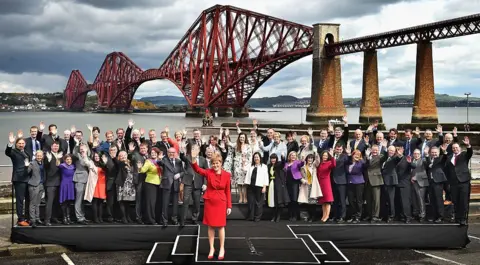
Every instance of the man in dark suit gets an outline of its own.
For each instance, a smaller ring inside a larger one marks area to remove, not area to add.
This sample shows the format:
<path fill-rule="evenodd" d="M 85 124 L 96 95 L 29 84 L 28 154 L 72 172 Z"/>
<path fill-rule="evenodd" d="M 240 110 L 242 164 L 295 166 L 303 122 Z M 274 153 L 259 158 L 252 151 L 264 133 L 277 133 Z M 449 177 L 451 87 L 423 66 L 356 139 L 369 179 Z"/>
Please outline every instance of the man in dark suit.
<path fill-rule="evenodd" d="M 199 218 L 201 193 L 206 189 L 205 181 L 203 176 L 196 173 L 193 169 L 191 165 L 192 161 L 191 155 L 186 155 L 181 152 L 180 158 L 184 163 L 184 167 L 185 171 L 182 180 L 183 185 L 184 183 L 183 212 L 180 219 L 180 225 L 184 227 L 185 220 L 187 216 L 188 210 L 190 203 L 190 199 L 193 199 L 192 222 L 193 224 L 197 224 L 198 216 Z M 198 156 L 196 161 L 198 166 L 207 170 L 208 166 L 205 157 Z"/>
<path fill-rule="evenodd" d="M 387 200 L 389 207 L 387 222 L 392 222 L 395 215 L 395 189 L 398 182 L 398 178 L 396 170 L 396 167 L 398 163 L 403 156 L 403 148 L 398 148 L 398 149 L 394 146 L 390 146 L 388 149 L 388 155 L 383 157 L 381 161 L 382 165 L 382 175 L 384 182 L 384 187 L 385 193 L 387 197 Z"/>
<path fill-rule="evenodd" d="M 403 142 L 397 138 L 398 134 L 398 133 L 397 129 L 393 128 L 392 127 L 389 131 L 387 142 L 387 147 L 394 146 L 403 146 Z"/>
<path fill-rule="evenodd" d="M 364 137 L 363 139 L 363 134 L 362 130 L 358 129 L 356 129 L 354 133 L 355 139 L 350 141 L 349 146 L 353 153 L 354 150 L 358 150 L 363 154 L 361 155 L 365 156 L 365 152 L 368 147 L 369 143 L 365 141 Z"/>
<path fill-rule="evenodd" d="M 420 137 L 418 147 L 420 150 L 423 159 L 424 157 L 425 159 L 425 151 L 435 146 L 439 147 L 441 145 L 441 141 L 440 143 L 439 139 L 433 139 L 433 131 L 430 129 L 426 129 L 424 133 L 424 136 L 422 140 Z M 441 126 L 439 125 L 437 125 L 437 131 L 441 130 Z"/>
<path fill-rule="evenodd" d="M 349 158 L 343 151 L 343 145 L 337 145 L 335 149 L 334 156 L 336 160 L 336 167 L 332 171 L 333 181 L 334 207 L 335 218 L 337 223 L 344 223 L 346 216 L 346 197 L 347 183 L 346 170 L 347 172 L 346 164 Z"/>
<path fill-rule="evenodd" d="M 116 133 L 117 137 L 114 141 L 114 142 L 118 149 L 118 152 L 123 151 L 127 151 L 127 144 L 125 141 L 125 130 L 122 128 L 117 128 Z"/>
<path fill-rule="evenodd" d="M 118 174 L 117 161 L 118 147 L 115 145 L 111 145 L 109 149 L 108 156 L 108 160 L 106 164 L 106 198 L 107 222 L 113 223 L 115 216 L 115 211 L 116 193 L 117 191 L 115 183 Z M 136 162 L 132 165 L 136 166 Z"/>
<path fill-rule="evenodd" d="M 426 157 L 427 169 L 427 173 L 429 180 L 429 186 L 430 202 L 432 203 L 434 211 L 434 223 L 443 223 L 444 211 L 443 188 L 445 182 L 447 182 L 447 178 L 444 169 L 445 164 L 447 157 L 444 153 L 444 149 L 440 154 L 440 149 L 434 145 L 430 150 L 429 156 Z"/>
<path fill-rule="evenodd" d="M 314 144 L 317 148 L 317 152 L 320 153 L 325 150 L 328 150 L 329 139 L 328 138 L 328 131 L 324 129 L 323 128 L 320 132 L 320 139 L 316 140 L 315 140 Z"/>
<path fill-rule="evenodd" d="M 148 145 L 149 154 L 153 147 L 156 147 L 163 151 L 162 152 L 166 153 L 166 149 L 164 152 L 160 146 L 160 142 L 157 141 L 156 131 L 153 129 L 151 129 L 148 133 L 149 139 L 144 141 L 146 142 L 145 143 L 149 144 Z"/>
<path fill-rule="evenodd" d="M 134 173 L 133 174 L 133 184 L 135 185 L 136 195 L 135 199 L 136 221 L 139 224 L 143 224 L 142 216 L 142 212 L 143 204 L 142 206 L 143 198 L 143 184 L 145 181 L 146 173 L 139 173 L 139 169 L 137 163 L 143 165 L 148 157 L 148 145 L 145 143 L 140 143 L 138 151 L 134 150 L 128 156 L 131 161 L 132 161 Z"/>
<path fill-rule="evenodd" d="M 68 154 L 72 154 L 74 146 L 75 145 L 71 146 L 70 144 L 71 132 L 70 130 L 65 130 L 64 132 L 64 136 L 63 138 L 59 138 L 59 151 L 63 152 L 64 155 Z"/>
<path fill-rule="evenodd" d="M 446 167 L 448 174 L 448 178 L 451 188 L 452 198 L 455 208 L 455 220 L 462 225 L 466 225 L 467 216 L 469 204 L 470 187 L 471 173 L 468 164 L 473 154 L 473 151 L 468 137 L 464 137 L 463 143 L 467 146 L 467 151 L 463 153 L 458 143 L 454 143 L 452 146 L 452 154 L 449 155 L 446 163 Z"/>
<path fill-rule="evenodd" d="M 398 179 L 396 194 L 399 196 L 397 202 L 397 211 L 400 211 L 401 215 L 401 219 L 405 219 L 404 220 L 407 224 L 411 223 L 412 217 L 412 213 L 411 209 L 412 205 L 411 194 L 412 194 L 411 171 L 411 157 L 404 155 L 398 163 L 396 167 L 396 171 Z"/>
<path fill-rule="evenodd" d="M 160 135 L 161 136 L 161 140 L 160 142 L 156 142 L 156 146 L 161 150 L 163 154 L 167 154 L 168 149 L 173 146 L 169 143 L 168 134 L 166 131 L 162 131 Z"/>
<path fill-rule="evenodd" d="M 44 221 L 46 226 L 51 226 L 52 219 L 55 223 L 58 223 L 57 215 L 58 217 L 57 211 L 60 207 L 58 200 L 58 196 L 59 188 L 61 181 L 61 173 L 58 167 L 59 164 L 63 162 L 63 152 L 59 150 L 59 146 L 58 142 L 54 142 L 51 146 L 51 151 L 46 151 L 46 155 L 44 159 L 44 163 L 46 179 L 44 184 L 46 192 L 46 199 L 45 216 Z M 53 214 L 53 220 L 52 217 L 52 212 Z"/>
<path fill-rule="evenodd" d="M 184 170 L 182 162 L 180 159 L 175 158 L 176 154 L 176 150 L 174 148 L 170 148 L 167 152 L 167 156 L 164 156 L 162 160 L 157 161 L 158 165 L 162 168 L 162 179 L 160 184 L 162 191 L 162 220 L 164 228 L 168 225 L 168 207 L 171 200 L 172 202 L 172 222 L 174 225 L 178 225 L 178 196 L 180 183 L 182 178 L 184 174 Z"/>
<path fill-rule="evenodd" d="M 342 127 L 337 127 L 334 129 L 332 124 L 330 122 L 328 126 L 328 131 L 330 135 L 329 138 L 329 142 L 328 147 L 330 148 L 334 148 L 338 145 L 342 145 L 345 149 L 346 148 L 348 144 L 349 132 L 348 122 L 346 116 L 342 118 L 344 119 L 343 120 L 344 125 L 342 129 Z"/>
<path fill-rule="evenodd" d="M 46 151 L 50 151 L 51 147 L 54 142 L 59 142 L 60 138 L 58 134 L 57 133 L 57 126 L 54 124 L 49 125 L 48 129 L 49 133 L 45 135 L 43 132 L 44 126 L 43 122 L 41 122 L 39 128 L 37 140 L 38 138 L 40 139 L 40 143 L 44 152 Z"/>
<path fill-rule="evenodd" d="M 32 126 L 30 129 L 30 136 L 29 138 L 25 138 L 25 146 L 24 150 L 27 155 L 28 155 L 30 160 L 34 159 L 34 155 L 37 150 L 42 150 L 41 147 L 40 140 L 41 134 L 39 134 L 39 130 L 37 126 Z"/>
<path fill-rule="evenodd" d="M 418 148 L 421 143 L 420 137 L 418 137 L 419 131 L 417 130 L 416 129 L 415 134 L 418 136 L 415 138 L 413 138 L 413 131 L 410 129 L 406 129 L 405 132 L 405 138 L 403 146 L 404 150 L 404 155 L 408 157 L 414 156 L 413 155 L 414 150 Z"/>

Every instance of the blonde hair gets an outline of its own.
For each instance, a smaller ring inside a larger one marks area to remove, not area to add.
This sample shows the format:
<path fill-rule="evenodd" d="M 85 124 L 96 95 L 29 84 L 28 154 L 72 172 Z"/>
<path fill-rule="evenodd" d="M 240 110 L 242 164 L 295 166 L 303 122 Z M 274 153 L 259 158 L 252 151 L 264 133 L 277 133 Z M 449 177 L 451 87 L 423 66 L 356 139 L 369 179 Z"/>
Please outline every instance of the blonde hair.
<path fill-rule="evenodd" d="M 302 137 L 301 135 L 300 141 L 301 141 L 305 138 L 308 144 L 309 141 L 310 143 L 310 137 L 307 135 L 303 135 Z"/>
<path fill-rule="evenodd" d="M 218 161 L 221 163 L 223 162 L 223 159 L 221 155 L 216 152 L 212 155 L 211 162 L 214 163 Z"/>

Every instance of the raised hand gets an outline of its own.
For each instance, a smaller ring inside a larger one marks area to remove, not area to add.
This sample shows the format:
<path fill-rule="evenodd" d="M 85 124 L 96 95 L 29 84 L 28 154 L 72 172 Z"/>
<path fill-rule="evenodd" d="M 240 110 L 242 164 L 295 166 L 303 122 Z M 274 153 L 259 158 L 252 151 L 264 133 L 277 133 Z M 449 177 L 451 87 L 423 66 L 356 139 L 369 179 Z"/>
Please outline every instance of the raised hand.
<path fill-rule="evenodd" d="M 220 131 L 220 135 L 223 135 L 224 131 L 224 130 L 221 126 Z"/>
<path fill-rule="evenodd" d="M 439 134 L 443 132 L 442 127 L 439 123 L 436 128 L 436 132 L 439 133 Z"/>
<path fill-rule="evenodd" d="M 164 154 L 161 150 L 160 153 L 158 155 L 158 160 L 162 160 L 164 158 Z"/>
<path fill-rule="evenodd" d="M 25 167 L 28 167 L 30 164 L 30 162 L 28 158 L 26 158 L 25 157 L 24 162 Z"/>
<path fill-rule="evenodd" d="M 129 119 L 128 121 L 128 125 L 130 128 L 134 126 L 135 122 L 134 123 L 133 119 Z"/>
<path fill-rule="evenodd" d="M 167 125 L 164 129 L 165 133 L 166 131 L 168 135 L 169 132 L 169 128 Z"/>
<path fill-rule="evenodd" d="M 351 155 L 352 151 L 350 146 L 348 146 L 345 150 L 347 154 L 347 155 Z"/>
<path fill-rule="evenodd" d="M 252 122 L 255 127 L 258 125 L 258 121 L 255 119 L 254 118 Z"/>
<path fill-rule="evenodd" d="M 467 147 L 470 147 L 470 141 L 468 136 L 465 136 L 463 142 Z"/>
<path fill-rule="evenodd" d="M 108 158 L 104 153 L 101 158 L 104 163 L 106 164 L 108 162 Z"/>
<path fill-rule="evenodd" d="M 236 127 L 239 127 L 240 121 L 238 119 L 236 122 Z"/>
<path fill-rule="evenodd" d="M 50 162 L 52 158 L 52 154 L 50 152 L 46 152 L 47 161 L 49 161 Z"/>
<path fill-rule="evenodd" d="M 383 139 L 381 143 L 382 146 L 386 148 L 388 143 L 386 139 Z"/>
<path fill-rule="evenodd" d="M 135 144 L 132 142 L 130 142 L 129 145 L 129 151 L 132 152 L 135 150 Z"/>
<path fill-rule="evenodd" d="M 343 123 L 345 124 L 349 123 L 348 122 L 347 116 L 343 116 L 342 119 Z"/>
<path fill-rule="evenodd" d="M 22 130 L 18 130 L 17 133 L 17 138 L 23 138 L 23 131 Z"/>
<path fill-rule="evenodd" d="M 369 148 L 365 150 L 365 153 L 367 157 L 370 156 L 371 152 L 371 149 Z"/>
<path fill-rule="evenodd" d="M 14 144 L 16 138 L 15 137 L 13 132 L 10 132 L 9 135 L 9 144 Z"/>
<path fill-rule="evenodd" d="M 440 146 L 440 148 L 444 151 L 442 152 L 446 152 L 447 148 L 447 144 L 445 143 Z"/>
<path fill-rule="evenodd" d="M 420 135 L 420 128 L 418 127 L 417 126 L 414 132 L 417 136 Z"/>
<path fill-rule="evenodd" d="M 207 144 L 207 137 L 205 136 L 204 135 L 201 139 L 202 144 Z"/>
<path fill-rule="evenodd" d="M 72 135 L 74 135 L 76 131 L 76 129 L 75 125 L 72 125 L 70 129 Z"/>
<path fill-rule="evenodd" d="M 187 129 L 183 129 L 183 133 L 182 131 L 184 137 L 186 137 L 187 133 Z"/>
<path fill-rule="evenodd" d="M 402 147 L 398 147 L 397 150 L 397 154 L 401 156 L 403 156 L 404 150 L 404 148 Z"/>
<path fill-rule="evenodd" d="M 141 136 L 144 136 L 145 132 L 145 129 L 144 128 L 140 128 L 140 130 L 139 131 Z"/>
<path fill-rule="evenodd" d="M 308 134 L 308 135 L 312 136 L 313 134 L 313 129 L 312 128 L 308 128 L 308 132 L 307 130 Z"/>
<path fill-rule="evenodd" d="M 430 149 L 427 145 L 427 147 L 425 147 L 424 151 L 424 155 L 428 156 L 429 152 L 429 148 Z"/>
<path fill-rule="evenodd" d="M 229 128 L 225 129 L 225 135 L 228 136 L 229 136 L 229 129 L 227 129 Z"/>
<path fill-rule="evenodd" d="M 43 131 L 45 129 L 45 125 L 43 121 L 41 121 L 39 125 L 39 131 Z"/>
<path fill-rule="evenodd" d="M 407 156 L 406 159 L 408 163 L 411 163 L 412 161 L 412 157 L 411 156 Z"/>
<path fill-rule="evenodd" d="M 334 131 L 334 129 L 333 124 L 329 122 L 328 125 L 328 130 L 329 132 Z"/>
<path fill-rule="evenodd" d="M 367 131 L 367 132 L 371 132 L 373 129 L 373 125 L 372 124 L 368 126 Z"/>
<path fill-rule="evenodd" d="M 199 147 L 195 145 L 192 147 L 191 154 L 193 159 L 194 157 L 193 161 L 196 161 L 197 156 L 198 158 L 199 152 Z"/>
<path fill-rule="evenodd" d="M 334 153 L 333 148 L 330 148 L 328 152 L 330 155 L 331 156 L 333 157 L 334 154 L 332 153 Z"/>
<path fill-rule="evenodd" d="M 86 125 L 89 130 L 89 131 L 93 131 L 93 126 L 89 124 Z"/>
<path fill-rule="evenodd" d="M 375 128 L 378 128 L 379 121 L 377 120 L 375 120 L 374 125 Z"/>
<path fill-rule="evenodd" d="M 453 135 L 456 136 L 457 134 L 457 127 L 454 127 L 452 133 L 453 131 Z"/>

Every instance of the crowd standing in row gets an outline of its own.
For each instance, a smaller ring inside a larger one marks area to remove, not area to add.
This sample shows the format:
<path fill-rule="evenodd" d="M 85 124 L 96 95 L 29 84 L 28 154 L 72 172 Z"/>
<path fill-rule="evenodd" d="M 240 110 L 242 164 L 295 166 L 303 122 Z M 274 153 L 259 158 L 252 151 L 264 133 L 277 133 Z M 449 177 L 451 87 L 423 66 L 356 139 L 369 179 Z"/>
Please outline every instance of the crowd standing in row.
<path fill-rule="evenodd" d="M 264 203 L 273 208 L 272 222 L 280 221 L 283 208 L 288 208 L 289 220 L 294 221 L 301 218 L 311 222 L 316 218 L 317 205 L 322 205 L 320 223 L 333 219 L 338 223 L 366 221 L 379 222 L 383 219 L 388 223 L 398 218 L 409 224 L 415 217 L 421 222 L 426 221 L 425 201 L 427 197 L 434 208 L 434 217 L 430 222 L 443 223 L 444 205 L 443 194 L 445 190 L 447 204 L 452 200 L 455 211 L 455 221 L 461 224 L 466 223 L 471 178 L 468 163 L 473 153 L 468 137 L 462 139 L 467 151 L 463 153 L 455 131 L 444 135 L 441 126 L 437 126 L 438 139 L 433 139 L 433 132 L 427 129 L 421 138 L 419 128 L 405 130 L 405 138 L 400 140 L 396 129 L 390 129 L 387 136 L 377 130 L 378 123 L 370 125 L 365 132 L 360 129 L 355 130 L 353 139 L 348 139 L 349 129 L 346 116 L 342 126 L 334 128 L 332 124 L 319 132 L 319 137 L 315 140 L 311 129 L 297 141 L 295 133 L 287 133 L 283 141 L 279 132 L 269 128 L 265 135 L 260 134 L 256 120 L 249 135 L 241 131 L 237 122 L 238 136 L 236 142 L 231 142 L 229 130 L 220 129 L 220 134 L 202 138 L 200 130 L 193 130 L 193 138 L 186 139 L 186 131 L 177 131 L 170 139 L 168 127 L 160 133 L 160 142 L 155 130 L 148 131 L 148 140 L 144 137 L 145 129 L 134 129 L 134 122 L 130 119 L 127 129 L 119 128 L 115 134 L 111 131 L 105 132 L 105 140 L 100 140 L 100 128 L 87 125 L 90 134 L 86 141 L 82 131 L 73 127 L 60 137 L 54 124 L 48 127 L 48 134 L 43 134 L 44 124 L 30 127 L 30 136 L 24 137 L 22 132 L 10 133 L 5 154 L 11 158 L 13 165 L 12 180 L 15 192 L 18 226 L 43 224 L 48 226 L 57 221 L 57 210 L 61 209 L 64 224 L 72 224 L 69 204 L 74 204 L 76 223 L 87 224 L 83 208 L 84 200 L 92 203 L 94 223 L 103 223 L 103 208 L 106 200 L 106 221 L 114 222 L 114 210 L 119 209 L 122 223 L 133 222 L 130 217 L 134 215 L 137 223 L 184 225 L 191 201 L 193 201 L 192 223 L 196 224 L 199 217 L 201 196 L 208 189 L 215 189 L 215 183 L 208 183 L 200 170 L 212 168 L 212 157 L 219 156 L 224 171 L 230 173 L 230 185 L 239 195 L 239 203 L 248 203 L 249 211 L 248 220 L 261 221 Z M 39 206 L 43 193 L 46 198 L 44 222 L 40 221 Z M 226 196 L 229 214 L 231 210 L 230 187 Z M 135 202 L 135 214 L 129 212 L 129 204 Z M 347 217 L 347 198 L 353 213 Z M 161 207 L 161 216 L 156 216 L 156 207 Z M 386 209 L 384 217 L 380 215 L 382 206 Z M 172 214 L 169 218 L 169 204 L 172 204 Z M 184 203 L 180 214 L 178 205 Z"/>

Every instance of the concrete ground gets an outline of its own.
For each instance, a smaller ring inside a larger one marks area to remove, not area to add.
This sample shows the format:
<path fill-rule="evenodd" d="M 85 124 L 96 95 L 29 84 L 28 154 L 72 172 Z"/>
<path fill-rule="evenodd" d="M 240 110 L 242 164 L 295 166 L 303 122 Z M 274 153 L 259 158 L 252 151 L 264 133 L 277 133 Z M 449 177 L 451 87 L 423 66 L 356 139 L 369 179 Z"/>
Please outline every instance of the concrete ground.
<path fill-rule="evenodd" d="M 461 265 L 469 265 L 480 264 L 478 260 L 480 251 L 480 223 L 474 223 L 469 225 L 469 234 L 471 242 L 465 249 L 449 250 L 424 250 L 404 249 L 406 250 L 390 249 L 375 250 L 367 249 L 341 249 L 345 256 L 350 259 L 352 265 L 369 265 L 380 264 L 403 265 L 446 265 L 450 264 Z M 21 254 L 25 250 L 20 249 L 13 253 L 17 256 L 0 257 L 0 264 L 19 265 L 39 265 L 43 264 L 56 265 L 91 265 L 89 264 L 102 265 L 112 264 L 119 265 L 134 265 L 145 264 L 149 251 L 95 252 L 69 252 L 65 249 L 61 248 L 49 248 L 45 247 L 45 250 L 34 255 L 31 250 L 29 255 Z M 7 246 L 14 249 L 18 246 L 11 246 L 8 240 L 10 232 L 10 215 L 2 215 L 0 218 L 0 248 Z M 69 264 L 62 256 L 63 252 L 71 262 Z M 26 246 L 27 249 L 32 247 Z"/>

